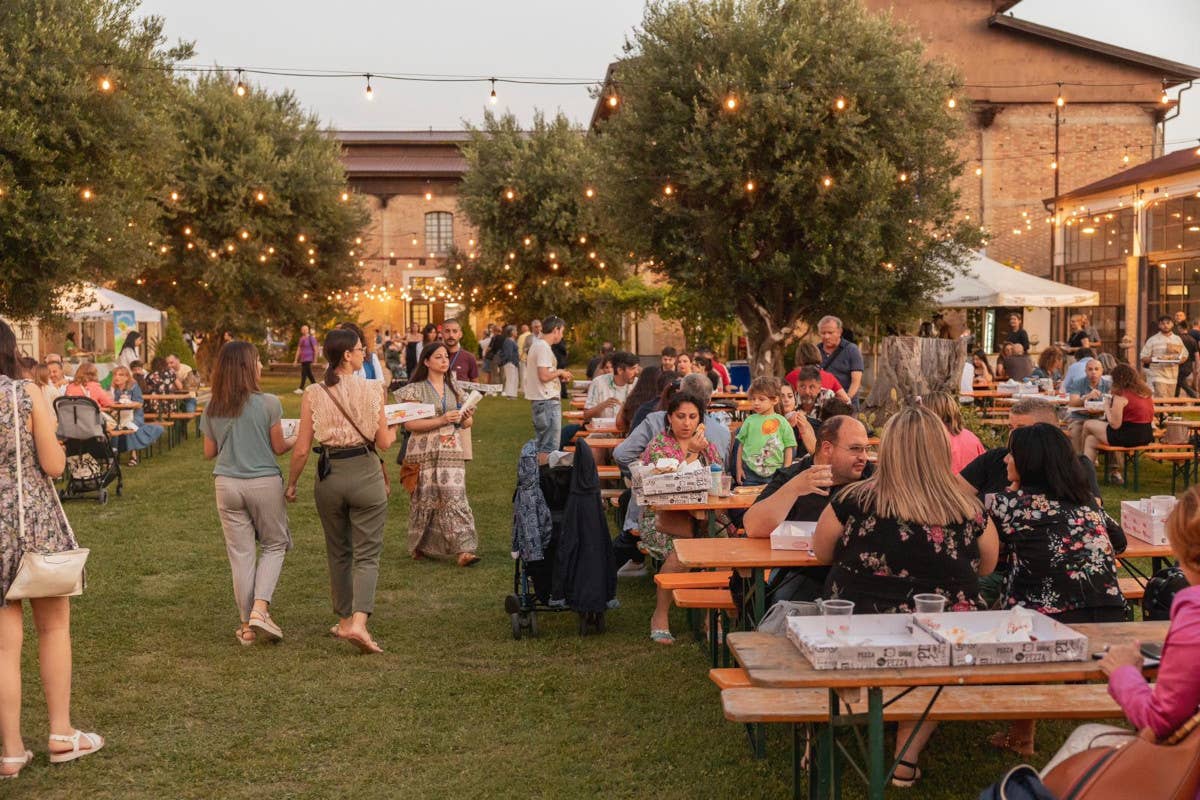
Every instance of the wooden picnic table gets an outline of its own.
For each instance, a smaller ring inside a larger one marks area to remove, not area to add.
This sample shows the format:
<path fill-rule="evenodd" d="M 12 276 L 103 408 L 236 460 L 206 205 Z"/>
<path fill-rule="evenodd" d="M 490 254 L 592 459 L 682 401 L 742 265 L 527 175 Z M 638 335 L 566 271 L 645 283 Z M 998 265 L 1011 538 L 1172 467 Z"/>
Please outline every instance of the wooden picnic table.
<path fill-rule="evenodd" d="M 753 600 L 755 613 L 754 619 L 761 619 L 765 611 L 765 571 L 787 567 L 818 567 L 820 563 L 810 551 L 800 550 L 773 550 L 769 538 L 677 538 L 672 541 L 680 565 L 692 569 L 736 569 L 749 571 L 749 591 L 745 593 L 745 598 Z"/>
<path fill-rule="evenodd" d="M 761 492 L 739 493 L 734 492 L 727 496 L 722 496 L 709 493 L 704 502 L 672 505 L 656 505 L 650 507 L 657 513 L 669 511 L 694 512 L 705 512 L 708 536 L 713 537 L 717 536 L 717 515 L 720 511 L 743 510 L 750 508 Z"/>
<path fill-rule="evenodd" d="M 573 409 L 582 410 L 586 408 L 586 400 L 582 399 L 572 399 L 570 402 L 570 407 Z"/>
<path fill-rule="evenodd" d="M 607 437 L 593 433 L 583 438 L 593 450 L 611 450 L 615 448 L 625 441 L 625 437 Z"/>
<path fill-rule="evenodd" d="M 748 395 L 746 392 L 713 392 L 711 395 L 711 399 L 716 400 L 742 400 L 747 399 Z"/>
<path fill-rule="evenodd" d="M 615 465 L 599 465 L 597 468 L 599 480 L 621 480 L 620 468 Z"/>
<path fill-rule="evenodd" d="M 584 415 L 583 411 L 575 410 L 569 410 L 564 412 L 563 413 L 563 418 L 568 420 L 577 421 L 575 420 L 582 421 L 585 415 Z"/>
<path fill-rule="evenodd" d="M 835 764 L 833 730 L 840 715 L 838 691 L 867 689 L 867 748 L 868 798 L 882 800 L 891 769 L 884 765 L 883 688 L 902 687 L 964 685 L 1029 685 L 1075 681 L 1100 681 L 1105 677 L 1096 660 L 1090 658 L 1080 661 L 994 665 L 956 665 L 900 668 L 816 670 L 788 638 L 753 632 L 734 633 L 727 637 L 728 644 L 737 661 L 744 667 L 753 686 L 776 688 L 816 688 L 830 690 L 829 721 L 819 740 L 819 755 L 811 762 L 822 770 L 829 769 L 829 776 L 823 776 L 833 797 L 841 796 Z M 1088 637 L 1088 650 L 1094 652 L 1111 645 L 1134 641 L 1160 641 L 1165 639 L 1169 621 L 1081 624 L 1068 626 Z M 935 693 L 930 708 L 937 698 Z"/>

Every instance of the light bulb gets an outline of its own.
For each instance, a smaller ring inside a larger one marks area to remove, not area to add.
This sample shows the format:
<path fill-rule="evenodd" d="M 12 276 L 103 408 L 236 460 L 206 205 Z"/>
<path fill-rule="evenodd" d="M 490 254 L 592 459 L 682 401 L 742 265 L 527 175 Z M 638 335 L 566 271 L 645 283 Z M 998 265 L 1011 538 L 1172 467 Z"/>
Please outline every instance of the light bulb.
<path fill-rule="evenodd" d="M 507 189 L 504 194 L 505 198 L 510 201 L 515 198 L 515 192 L 511 189 Z"/>
<path fill-rule="evenodd" d="M 260 190 L 255 194 L 255 198 L 257 202 L 262 203 L 266 201 L 266 196 L 264 192 Z"/>
<path fill-rule="evenodd" d="M 902 182 L 907 182 L 908 178 L 908 174 L 905 172 L 901 172 L 899 175 L 899 180 Z"/>
<path fill-rule="evenodd" d="M 340 198 L 342 202 L 347 202 L 350 198 L 350 194 L 347 192 L 342 192 Z"/>
<path fill-rule="evenodd" d="M 1170 98 L 1168 93 L 1165 87 L 1160 98 L 1160 102 L 1164 105 L 1170 104 Z"/>
<path fill-rule="evenodd" d="M 845 109 L 847 105 L 846 100 L 842 97 L 838 97 L 835 102 L 835 108 L 840 111 Z"/>
<path fill-rule="evenodd" d="M 374 95 L 373 88 L 370 82 L 371 77 L 370 74 L 365 75 L 366 79 L 366 85 L 364 91 L 364 95 L 367 101 L 371 101 L 374 99 Z"/>
<path fill-rule="evenodd" d="M 169 197 L 172 202 L 177 202 L 179 199 L 179 193 L 176 191 L 171 191 Z"/>
<path fill-rule="evenodd" d="M 976 176 L 982 176 L 983 172 L 983 171 L 982 167 L 976 167 L 975 172 Z"/>
<path fill-rule="evenodd" d="M 496 81 L 493 77 L 491 80 L 491 90 L 489 98 L 489 104 L 495 105 L 498 101 L 495 85 Z"/>
<path fill-rule="evenodd" d="M 595 197 L 595 192 L 593 188 L 589 187 L 585 189 L 585 195 L 588 199 Z"/>
<path fill-rule="evenodd" d="M 426 201 L 432 201 L 433 197 L 433 193 L 430 191 L 426 191 L 424 197 Z"/>
<path fill-rule="evenodd" d="M 297 237 L 297 240 L 302 243 L 306 241 L 307 236 L 303 233 L 299 233 Z"/>
<path fill-rule="evenodd" d="M 110 79 L 106 76 L 102 76 L 99 81 L 99 87 L 100 91 L 107 93 L 113 90 L 113 85 Z"/>
<path fill-rule="evenodd" d="M 826 176 L 822 181 L 822 186 L 825 188 L 830 188 L 833 184 L 833 178 Z"/>
<path fill-rule="evenodd" d="M 1057 170 L 1058 168 L 1058 162 L 1055 160 L 1050 163 L 1050 169 L 1053 170 Z"/>
<path fill-rule="evenodd" d="M 950 97 L 947 102 L 948 109 L 955 109 L 957 105 L 957 101 L 954 97 Z"/>
<path fill-rule="evenodd" d="M 243 69 L 237 69 L 237 80 L 234 89 L 234 93 L 239 97 L 244 97 L 247 93 L 247 88 L 243 80 Z"/>
<path fill-rule="evenodd" d="M 726 97 L 724 102 L 725 108 L 730 111 L 734 111 L 738 108 L 739 102 L 736 96 L 731 94 Z"/>
<path fill-rule="evenodd" d="M 619 103 L 619 100 L 616 94 L 610 94 L 607 100 L 607 103 L 610 108 L 616 108 Z"/>
<path fill-rule="evenodd" d="M 84 187 L 80 192 L 81 199 L 88 201 L 92 200 L 94 198 L 94 194 L 92 190 L 88 187 Z"/>
<path fill-rule="evenodd" d="M 670 196 L 674 194 L 674 187 L 670 184 L 666 184 L 663 189 L 663 195 Z"/>
<path fill-rule="evenodd" d="M 1060 93 L 1056 99 L 1056 105 L 1061 108 L 1061 107 L 1065 106 L 1065 99 Z"/>
<path fill-rule="evenodd" d="M 745 189 L 747 192 L 751 192 L 755 191 L 756 186 L 755 182 L 751 180 L 746 182 Z"/>
<path fill-rule="evenodd" d="M 246 240 L 250 237 L 250 233 L 244 229 L 240 231 L 239 235 L 241 239 Z"/>

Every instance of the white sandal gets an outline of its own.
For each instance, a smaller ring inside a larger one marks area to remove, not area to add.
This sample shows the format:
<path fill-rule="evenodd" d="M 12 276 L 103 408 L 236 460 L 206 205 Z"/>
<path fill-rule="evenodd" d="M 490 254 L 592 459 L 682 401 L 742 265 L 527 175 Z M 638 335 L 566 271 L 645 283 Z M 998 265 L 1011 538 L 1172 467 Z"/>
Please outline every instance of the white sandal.
<path fill-rule="evenodd" d="M 19 776 L 21 770 L 31 762 L 33 758 L 33 753 L 27 749 L 22 756 L 0 758 L 0 765 L 20 765 L 16 771 L 11 773 L 0 774 L 0 779 L 13 779 Z"/>
<path fill-rule="evenodd" d="M 104 747 L 105 741 L 99 734 L 77 730 L 70 736 L 51 734 L 48 739 L 52 742 L 61 742 L 73 744 L 71 750 L 59 752 L 50 751 L 49 760 L 51 764 L 66 763 L 92 754 Z M 92 746 L 88 749 L 80 749 L 81 739 L 85 739 Z"/>

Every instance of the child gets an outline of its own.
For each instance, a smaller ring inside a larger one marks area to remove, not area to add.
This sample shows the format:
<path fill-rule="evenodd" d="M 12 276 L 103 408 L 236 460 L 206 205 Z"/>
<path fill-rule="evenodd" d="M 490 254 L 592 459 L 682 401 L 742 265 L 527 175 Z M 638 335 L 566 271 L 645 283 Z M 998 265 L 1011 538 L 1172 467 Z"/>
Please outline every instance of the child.
<path fill-rule="evenodd" d="M 779 379 L 771 377 L 759 377 L 752 382 L 748 394 L 753 413 L 744 421 L 737 434 L 740 450 L 736 468 L 736 477 L 739 485 L 765 485 L 779 468 L 791 465 L 796 447 L 796 440 L 793 428 L 777 410 L 781 392 Z"/>

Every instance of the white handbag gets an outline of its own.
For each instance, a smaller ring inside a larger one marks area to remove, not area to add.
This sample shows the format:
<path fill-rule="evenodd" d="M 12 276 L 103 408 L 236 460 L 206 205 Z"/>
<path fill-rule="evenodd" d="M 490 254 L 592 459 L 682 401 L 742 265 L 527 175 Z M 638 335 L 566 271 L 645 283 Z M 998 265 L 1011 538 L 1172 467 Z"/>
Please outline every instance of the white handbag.
<path fill-rule="evenodd" d="M 81 595 L 86 584 L 85 564 L 90 551 L 84 548 L 52 553 L 25 551 L 5 597 L 5 601 Z M 16 476 L 18 500 L 18 527 L 20 539 L 24 545 L 25 529 L 21 442 L 18 387 L 13 382 L 13 428 L 16 445 Z M 60 513 L 66 518 L 56 491 L 50 486 Z"/>

